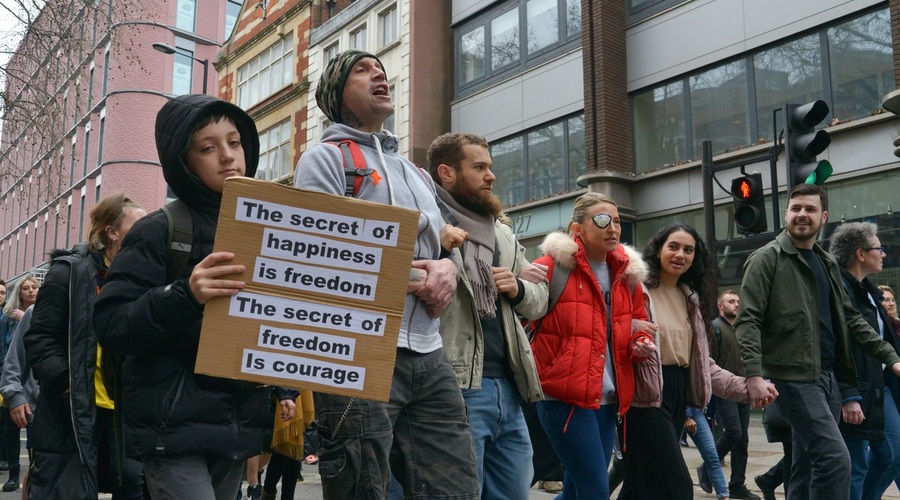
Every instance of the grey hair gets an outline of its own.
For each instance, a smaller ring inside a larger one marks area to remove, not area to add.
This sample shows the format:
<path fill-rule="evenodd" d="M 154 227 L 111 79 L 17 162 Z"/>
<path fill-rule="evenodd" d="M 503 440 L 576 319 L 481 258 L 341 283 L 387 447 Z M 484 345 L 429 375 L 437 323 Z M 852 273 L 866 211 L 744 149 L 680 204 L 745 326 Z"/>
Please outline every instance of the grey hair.
<path fill-rule="evenodd" d="M 855 254 L 857 249 L 870 247 L 872 240 L 876 237 L 877 231 L 877 224 L 866 222 L 854 222 L 839 225 L 832 234 L 830 238 L 829 251 L 835 259 L 842 267 L 847 268 L 851 265 L 855 258 Z"/>

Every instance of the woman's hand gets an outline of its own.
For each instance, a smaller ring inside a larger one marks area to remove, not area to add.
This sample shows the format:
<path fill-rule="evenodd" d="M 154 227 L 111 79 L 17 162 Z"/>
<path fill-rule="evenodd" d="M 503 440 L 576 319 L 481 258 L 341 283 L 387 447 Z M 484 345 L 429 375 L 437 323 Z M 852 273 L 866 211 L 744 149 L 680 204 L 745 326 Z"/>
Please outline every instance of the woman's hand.
<path fill-rule="evenodd" d="M 284 421 L 290 420 L 295 414 L 296 405 L 294 401 L 290 399 L 279 400 L 280 408 L 280 418 Z"/>
<path fill-rule="evenodd" d="M 24 315 L 24 311 L 20 309 L 16 309 L 11 312 L 11 316 L 17 323 L 21 320 Z"/>
<path fill-rule="evenodd" d="M 535 263 L 530 263 L 521 269 L 518 275 L 519 279 L 533 283 L 539 283 L 547 279 L 548 266 Z"/>
<path fill-rule="evenodd" d="M 697 425 L 695 420 L 691 417 L 687 417 L 684 422 L 684 427 L 691 435 L 695 435 L 697 430 Z"/>
<path fill-rule="evenodd" d="M 189 281 L 190 290 L 196 301 L 201 304 L 205 304 L 211 298 L 236 295 L 245 287 L 245 283 L 241 281 L 220 279 L 222 276 L 240 274 L 245 271 L 245 266 L 240 264 L 222 265 L 216 265 L 217 263 L 230 261 L 234 258 L 234 254 L 230 252 L 213 252 L 196 265 L 191 274 Z"/>
<path fill-rule="evenodd" d="M 655 343 L 645 338 L 641 338 L 635 340 L 632 344 L 632 351 L 634 355 L 640 358 L 646 358 L 650 356 L 655 353 L 657 349 Z"/>

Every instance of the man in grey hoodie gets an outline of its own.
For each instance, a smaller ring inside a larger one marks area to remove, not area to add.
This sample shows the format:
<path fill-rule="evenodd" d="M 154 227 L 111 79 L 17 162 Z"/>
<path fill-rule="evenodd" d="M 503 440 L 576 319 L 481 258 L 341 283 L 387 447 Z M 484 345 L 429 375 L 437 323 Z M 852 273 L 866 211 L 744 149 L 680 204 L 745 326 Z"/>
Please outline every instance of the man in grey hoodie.
<path fill-rule="evenodd" d="M 348 192 L 342 152 L 336 143 L 350 140 L 358 145 L 372 174 L 363 176 L 354 196 L 360 199 L 413 209 L 420 213 L 413 265 L 400 331 L 389 403 L 317 393 L 315 403 L 320 435 L 319 466 L 325 499 L 387 498 L 392 473 L 398 479 L 408 497 L 475 499 L 478 489 L 473 450 L 464 401 L 453 370 L 443 350 L 438 319 L 449 305 L 456 290 L 458 267 L 452 260 L 442 257 L 440 234 L 443 224 L 432 180 L 398 152 L 399 140 L 390 132 L 382 129 L 383 121 L 393 113 L 393 105 L 383 66 L 376 56 L 357 50 L 344 51 L 329 62 L 318 83 L 316 98 L 319 107 L 333 123 L 323 134 L 321 142 L 305 151 L 295 171 L 294 187 L 340 195 Z"/>

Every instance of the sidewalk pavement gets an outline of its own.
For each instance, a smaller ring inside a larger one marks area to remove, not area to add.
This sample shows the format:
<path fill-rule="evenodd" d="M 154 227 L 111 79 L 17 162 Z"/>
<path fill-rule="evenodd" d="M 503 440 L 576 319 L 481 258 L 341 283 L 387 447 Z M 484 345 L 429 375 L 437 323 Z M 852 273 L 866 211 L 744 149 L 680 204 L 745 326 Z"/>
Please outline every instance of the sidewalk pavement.
<path fill-rule="evenodd" d="M 777 463 L 783 455 L 781 443 L 771 443 L 767 442 L 764 429 L 761 421 L 762 411 L 751 411 L 749 432 L 750 436 L 748 459 L 746 474 L 746 485 L 749 490 L 757 494 L 761 494 L 753 479 L 758 475 L 762 474 Z M 708 498 L 714 499 L 717 495 L 704 493 L 698 484 L 696 474 L 697 467 L 702 464 L 702 459 L 692 442 L 690 447 L 682 449 L 689 470 L 695 485 L 695 498 L 701 499 Z M 885 500 L 894 499 L 900 500 L 900 492 L 893 483 L 881 498 Z M 724 471 L 727 479 L 730 474 L 729 460 L 726 456 Z M 776 496 L 780 499 L 784 498 L 784 491 L 780 486 L 776 491 Z"/>

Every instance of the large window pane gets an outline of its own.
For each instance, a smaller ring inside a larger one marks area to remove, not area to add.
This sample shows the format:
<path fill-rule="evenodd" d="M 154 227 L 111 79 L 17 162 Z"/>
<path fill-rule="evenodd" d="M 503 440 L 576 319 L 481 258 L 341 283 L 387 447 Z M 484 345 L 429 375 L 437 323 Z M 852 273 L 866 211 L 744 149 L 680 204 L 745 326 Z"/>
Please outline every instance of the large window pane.
<path fill-rule="evenodd" d="M 525 199 L 524 192 L 524 175 L 523 171 L 524 159 L 523 139 L 521 136 L 493 144 L 490 149 L 493 163 L 491 171 L 498 177 L 493 187 L 494 192 L 506 207 L 523 203 Z"/>
<path fill-rule="evenodd" d="M 886 8 L 879 11 L 831 28 L 827 32 L 830 56 L 833 100 L 832 115 L 839 120 L 853 119 L 867 116 L 880 109 L 881 99 L 884 95 L 894 90 L 893 61 L 890 15 Z"/>
<path fill-rule="evenodd" d="M 179 95 L 190 94 L 192 91 L 192 69 L 193 61 L 191 57 L 181 52 L 175 52 L 174 57 L 173 77 L 172 94 Z"/>
<path fill-rule="evenodd" d="M 582 29 L 581 25 L 582 11 L 582 5 L 581 0 L 566 0 L 566 35 L 570 38 L 576 35 L 580 35 Z"/>
<path fill-rule="evenodd" d="M 710 139 L 715 153 L 750 144 L 749 133 L 748 95 L 746 64 L 743 59 L 714 68 L 690 78 L 691 115 L 693 135 L 694 156 L 699 157 L 702 141 Z"/>
<path fill-rule="evenodd" d="M 676 162 L 688 159 L 684 110 L 685 108 L 683 82 L 671 83 L 634 96 L 633 101 L 634 139 L 634 150 L 635 172 L 640 173 L 651 171 Z"/>
<path fill-rule="evenodd" d="M 380 43 L 380 47 L 383 47 L 395 41 L 398 37 L 398 13 L 396 5 L 383 13 L 379 15 Z"/>
<path fill-rule="evenodd" d="M 527 15 L 527 26 L 528 52 L 529 54 L 540 50 L 550 45 L 557 43 L 559 34 L 558 19 L 558 0 L 528 0 L 526 5 Z"/>
<path fill-rule="evenodd" d="M 196 0 L 178 0 L 177 3 L 176 26 L 184 31 L 194 32 L 195 27 L 196 5 Z"/>
<path fill-rule="evenodd" d="M 225 27 L 225 39 L 228 39 L 238 19 L 242 4 L 240 0 L 228 0 L 226 8 Z"/>
<path fill-rule="evenodd" d="M 460 40 L 461 64 L 460 73 L 461 83 L 467 83 L 485 75 L 485 39 L 484 26 L 480 26 L 462 35 Z"/>
<path fill-rule="evenodd" d="M 499 16 L 491 21 L 491 54 L 492 60 L 491 65 L 492 69 L 501 68 L 511 63 L 519 60 L 520 53 L 519 38 L 519 9 L 515 8 Z"/>
<path fill-rule="evenodd" d="M 573 190 L 578 189 L 576 181 L 579 176 L 584 175 L 586 171 L 585 154 L 584 129 L 584 115 L 568 119 L 568 154 L 569 180 L 568 189 Z"/>
<path fill-rule="evenodd" d="M 769 142 L 773 141 L 773 110 L 782 109 L 786 102 L 802 104 L 822 97 L 823 83 L 822 79 L 821 48 L 818 34 L 813 34 L 757 54 L 753 58 L 756 90 L 758 138 Z M 777 117 L 780 129 L 783 118 L 779 113 Z"/>
<path fill-rule="evenodd" d="M 563 123 L 558 123 L 536 130 L 527 134 L 529 181 L 529 200 L 543 198 L 563 192 L 566 185 L 566 174 L 564 162 L 564 144 Z"/>

